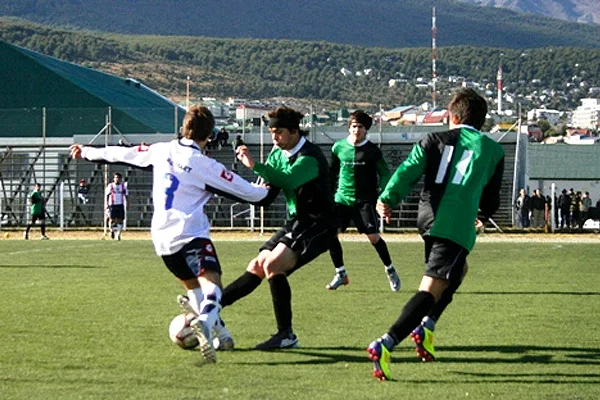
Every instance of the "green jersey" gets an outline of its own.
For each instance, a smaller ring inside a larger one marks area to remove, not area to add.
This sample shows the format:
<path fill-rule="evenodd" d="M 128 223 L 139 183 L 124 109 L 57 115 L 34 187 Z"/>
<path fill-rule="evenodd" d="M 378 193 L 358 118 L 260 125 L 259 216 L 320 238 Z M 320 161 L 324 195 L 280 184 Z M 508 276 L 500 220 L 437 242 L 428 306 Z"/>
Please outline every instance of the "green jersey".
<path fill-rule="evenodd" d="M 471 127 L 463 125 L 450 131 L 433 133 L 414 146 L 409 156 L 397 169 L 379 198 L 382 202 L 391 206 L 397 205 L 410 191 L 412 187 L 424 174 L 424 185 L 420 199 L 417 222 L 421 235 L 428 235 L 448 239 L 470 251 L 474 246 L 476 235 L 474 224 L 479 211 L 482 217 L 489 218 L 498 209 L 504 164 L 504 152 L 500 144 Z"/>
<path fill-rule="evenodd" d="M 268 157 L 265 163 L 255 163 L 253 170 L 268 183 L 282 189 L 285 196 L 290 218 L 307 219 L 321 219 L 325 222 L 331 222 L 335 220 L 333 200 L 329 184 L 329 176 L 327 160 L 319 147 L 301 137 L 302 142 L 296 151 L 285 151 L 275 146 Z"/>
<path fill-rule="evenodd" d="M 346 138 L 335 143 L 332 148 L 332 156 L 330 167 L 333 188 L 337 185 L 334 202 L 350 206 L 366 202 L 374 205 L 381 188 L 385 187 L 390 177 L 391 173 L 379 147 L 367 139 L 356 145 L 350 143 Z"/>
<path fill-rule="evenodd" d="M 40 192 L 36 191 L 33 191 L 30 195 L 30 199 L 31 205 L 30 214 L 33 215 L 39 215 L 44 213 L 43 198 Z"/>

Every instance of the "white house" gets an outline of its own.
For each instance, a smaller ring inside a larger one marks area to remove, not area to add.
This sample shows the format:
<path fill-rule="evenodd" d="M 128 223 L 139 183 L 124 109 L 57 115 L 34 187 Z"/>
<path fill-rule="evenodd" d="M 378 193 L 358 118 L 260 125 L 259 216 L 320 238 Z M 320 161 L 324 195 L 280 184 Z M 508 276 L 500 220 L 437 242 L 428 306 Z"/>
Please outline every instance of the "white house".
<path fill-rule="evenodd" d="M 527 112 L 527 120 L 536 122 L 539 120 L 545 120 L 552 125 L 556 125 L 559 121 L 560 116 L 561 112 L 557 110 L 547 109 L 533 109 Z"/>
<path fill-rule="evenodd" d="M 597 129 L 600 127 L 599 123 L 600 119 L 600 99 L 590 98 L 584 98 L 580 100 L 582 104 L 573 111 L 571 118 L 571 126 L 579 128 L 592 129 Z"/>
<path fill-rule="evenodd" d="M 268 114 L 270 110 L 269 108 L 265 107 L 251 105 L 245 104 L 241 104 L 243 105 L 238 106 L 236 110 L 236 120 L 241 121 L 245 121 L 256 118 L 260 118 Z"/>

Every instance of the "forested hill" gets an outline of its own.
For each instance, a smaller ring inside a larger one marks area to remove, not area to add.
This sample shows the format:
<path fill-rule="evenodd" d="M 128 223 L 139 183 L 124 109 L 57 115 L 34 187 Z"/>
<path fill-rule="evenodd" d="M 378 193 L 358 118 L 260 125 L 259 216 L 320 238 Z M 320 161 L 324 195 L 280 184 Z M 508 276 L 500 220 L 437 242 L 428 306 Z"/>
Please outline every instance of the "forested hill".
<path fill-rule="evenodd" d="M 308 0 L 304 1 L 252 0 L 205 1 L 201 0 L 164 0 L 158 1 L 136 0 L 59 0 L 3 0 L 0 4 L 0 16 L 12 16 L 53 26 L 68 26 L 98 31 L 131 34 L 173 35 L 231 38 L 285 39 L 309 41 L 325 41 L 335 43 L 393 48 L 426 47 L 431 44 L 431 11 L 434 4 L 437 10 L 438 46 L 467 45 L 485 47 L 534 48 L 549 46 L 568 46 L 600 48 L 600 25 L 586 25 L 538 16 L 522 14 L 505 9 L 476 6 L 452 0 Z"/>
<path fill-rule="evenodd" d="M 431 88 L 418 88 L 419 77 L 426 82 L 431 76 L 431 50 L 427 48 L 393 49 L 344 45 L 323 42 L 247 39 L 224 39 L 185 37 L 132 36 L 96 34 L 50 28 L 20 21 L 0 19 L 0 39 L 52 56 L 125 77 L 134 77 L 171 98 L 185 93 L 187 75 L 193 80 L 193 95 L 217 97 L 235 96 L 259 99 L 277 96 L 350 103 L 366 102 L 391 106 L 401 104 L 418 104 L 431 99 Z M 600 49 L 564 48 L 552 47 L 539 49 L 521 50 L 458 46 L 440 48 L 438 52 L 439 102 L 443 103 L 456 83 L 449 83 L 449 78 L 458 76 L 494 87 L 498 65 L 503 64 L 505 90 L 524 96 L 535 92 L 576 90 L 575 97 L 556 96 L 545 104 L 550 108 L 578 105 L 578 98 L 586 96 L 586 87 L 600 87 Z M 388 86 L 391 78 L 401 83 L 392 87 Z M 353 72 L 345 75 L 341 72 L 342 68 Z"/>

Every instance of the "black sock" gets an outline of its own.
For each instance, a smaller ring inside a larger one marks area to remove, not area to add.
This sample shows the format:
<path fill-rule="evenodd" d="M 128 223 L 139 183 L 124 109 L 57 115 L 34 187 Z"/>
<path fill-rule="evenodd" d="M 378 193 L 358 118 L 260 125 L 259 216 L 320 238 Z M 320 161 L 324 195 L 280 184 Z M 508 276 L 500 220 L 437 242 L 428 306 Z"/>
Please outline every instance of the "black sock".
<path fill-rule="evenodd" d="M 381 237 L 380 240 L 373 244 L 380 258 L 386 267 L 392 264 L 391 258 L 385 241 Z"/>
<path fill-rule="evenodd" d="M 292 320 L 291 297 L 291 290 L 286 275 L 278 274 L 269 279 L 269 283 L 271 292 L 275 316 L 277 324 L 278 332 L 292 332 Z"/>
<path fill-rule="evenodd" d="M 41 232 L 42 236 L 45 236 L 46 228 L 45 224 L 43 223 L 42 222 L 41 228 Z"/>
<path fill-rule="evenodd" d="M 232 304 L 236 301 L 246 296 L 256 289 L 261 283 L 262 279 L 256 275 L 247 271 L 225 288 L 222 293 L 221 304 L 224 307 Z"/>
<path fill-rule="evenodd" d="M 448 288 L 446 288 L 439 300 L 431 310 L 427 316 L 437 322 L 446 308 L 453 300 L 453 295 L 461 284 L 461 282 L 452 282 Z"/>
<path fill-rule="evenodd" d="M 397 320 L 389 329 L 388 334 L 393 337 L 397 344 L 409 335 L 412 330 L 420 324 L 423 317 L 426 316 L 435 304 L 435 299 L 433 295 L 426 291 L 419 291 L 407 302 Z"/>
<path fill-rule="evenodd" d="M 343 266 L 344 266 L 343 253 L 343 251 L 339 240 L 336 236 L 336 238 L 332 240 L 330 245 L 329 252 L 330 256 L 335 268 L 339 268 Z"/>

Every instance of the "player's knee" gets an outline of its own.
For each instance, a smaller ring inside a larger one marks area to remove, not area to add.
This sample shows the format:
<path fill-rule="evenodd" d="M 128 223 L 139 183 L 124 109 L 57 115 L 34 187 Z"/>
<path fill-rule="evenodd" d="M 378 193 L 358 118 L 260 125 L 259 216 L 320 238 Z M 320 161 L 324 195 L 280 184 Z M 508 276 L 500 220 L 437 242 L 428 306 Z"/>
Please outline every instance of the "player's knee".
<path fill-rule="evenodd" d="M 367 236 L 369 240 L 372 245 L 376 245 L 378 243 L 381 238 L 379 234 L 375 233 L 373 234 L 367 234 Z"/>
<path fill-rule="evenodd" d="M 255 259 L 251 260 L 247 267 L 247 272 L 249 272 L 255 275 L 256 275 L 262 279 L 264 279 L 265 275 L 262 265 L 262 264 L 258 258 L 253 258 Z"/>

